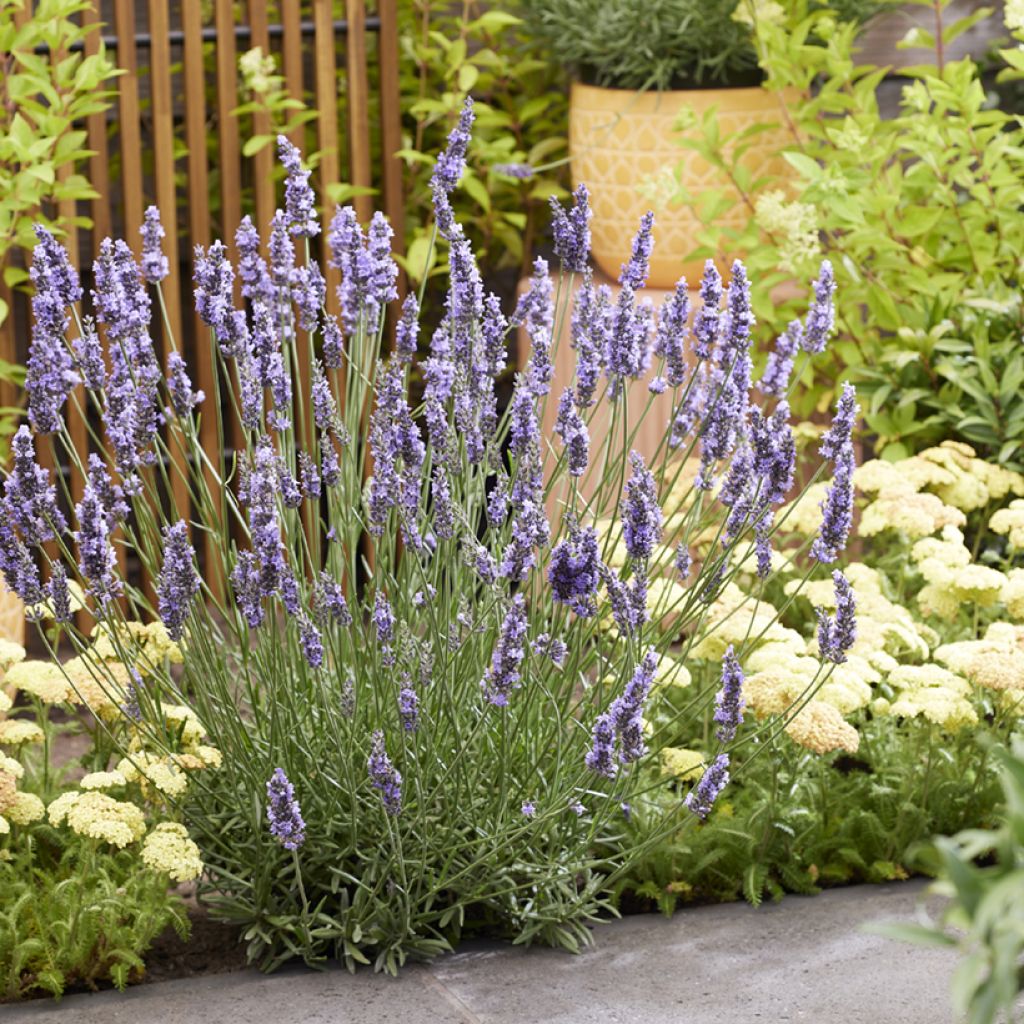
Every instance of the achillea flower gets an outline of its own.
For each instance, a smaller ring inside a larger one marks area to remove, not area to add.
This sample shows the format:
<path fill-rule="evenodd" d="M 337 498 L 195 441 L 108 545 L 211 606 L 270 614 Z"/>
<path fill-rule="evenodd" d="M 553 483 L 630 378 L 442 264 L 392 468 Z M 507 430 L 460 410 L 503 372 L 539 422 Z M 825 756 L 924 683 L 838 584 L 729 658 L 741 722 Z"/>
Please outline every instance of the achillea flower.
<path fill-rule="evenodd" d="M 763 394 L 781 399 L 785 397 L 788 391 L 796 353 L 801 347 L 803 332 L 803 326 L 800 320 L 793 320 L 779 337 L 773 350 L 768 357 L 764 372 L 757 386 Z"/>
<path fill-rule="evenodd" d="M 836 285 L 832 264 L 828 259 L 822 261 L 819 276 L 814 285 L 814 300 L 808 313 L 805 331 L 801 340 L 801 347 L 806 353 L 817 354 L 824 350 L 835 325 L 834 297 Z"/>
<path fill-rule="evenodd" d="M 623 524 L 623 536 L 627 552 L 632 559 L 645 562 L 653 556 L 655 545 L 661 540 L 663 519 L 657 498 L 657 486 L 652 473 L 647 468 L 641 455 L 631 451 L 630 457 L 633 473 L 626 485 L 626 495 L 620 507 Z"/>
<path fill-rule="evenodd" d="M 729 782 L 729 754 L 723 753 L 718 755 L 706 770 L 697 784 L 686 797 L 685 804 L 689 810 L 701 819 L 706 819 L 710 813 L 716 800 Z"/>
<path fill-rule="evenodd" d="M 560 397 L 555 427 L 567 452 L 567 466 L 569 474 L 574 477 L 581 477 L 586 470 L 589 458 L 589 436 L 586 426 L 575 404 L 572 388 L 566 388 Z"/>
<path fill-rule="evenodd" d="M 167 357 L 168 379 L 168 388 L 174 410 L 179 417 L 187 417 L 197 405 L 204 401 L 205 395 L 202 390 L 193 391 L 191 380 L 188 374 L 185 361 L 177 351 L 171 351 Z"/>
<path fill-rule="evenodd" d="M 583 273 L 587 270 L 591 240 L 589 222 L 591 215 L 588 190 L 584 184 L 579 184 L 573 195 L 574 203 L 567 214 L 554 196 L 549 200 L 553 216 L 552 224 L 555 253 L 568 273 Z"/>
<path fill-rule="evenodd" d="M 745 704 L 743 696 L 744 675 L 734 652 L 734 648 L 730 644 L 723 659 L 721 677 L 721 687 L 717 695 L 714 720 L 718 725 L 716 732 L 717 739 L 723 743 L 730 743 L 735 737 L 738 727 L 742 723 Z"/>
<path fill-rule="evenodd" d="M 25 542 L 30 545 L 40 544 L 64 532 L 67 526 L 65 518 L 58 508 L 56 485 L 51 483 L 49 472 L 36 464 L 32 434 L 24 424 L 18 430 L 12 440 L 13 467 L 4 484 L 3 512 L 19 530 Z"/>
<path fill-rule="evenodd" d="M 145 211 L 144 222 L 140 230 L 142 238 L 142 254 L 140 266 L 143 279 L 155 286 L 169 274 L 169 262 L 162 250 L 162 239 L 167 235 L 161 223 L 159 208 L 151 205 Z"/>
<path fill-rule="evenodd" d="M 134 803 L 116 800 L 101 792 L 67 793 L 49 806 L 48 815 L 52 824 L 57 816 L 58 822 L 66 820 L 68 826 L 77 834 L 102 841 L 121 849 L 142 838 L 146 830 L 144 812 Z M 64 798 L 74 795 L 77 799 L 61 802 Z M 55 813 L 55 804 L 61 805 Z"/>
<path fill-rule="evenodd" d="M 668 385 L 674 388 L 681 386 L 686 380 L 685 343 L 688 335 L 689 301 L 686 279 L 681 278 L 672 294 L 664 300 L 658 314 L 657 325 L 653 349 L 654 354 L 665 360 L 665 373 Z"/>
<path fill-rule="evenodd" d="M 310 170 L 302 168 L 300 151 L 283 135 L 277 137 L 278 157 L 286 172 L 285 189 L 285 213 L 290 233 L 295 236 L 312 237 L 318 234 L 320 229 L 317 219 L 315 196 L 313 190 L 309 184 Z"/>
<path fill-rule="evenodd" d="M 641 219 L 640 226 L 633 240 L 630 260 L 622 266 L 619 281 L 624 287 L 637 291 L 643 289 L 648 277 L 650 256 L 654 245 L 652 234 L 654 219 L 654 212 L 648 211 Z"/>
<path fill-rule="evenodd" d="M 189 837 L 186 829 L 183 825 L 172 822 L 163 822 L 156 825 L 143 842 L 141 852 L 142 861 L 152 870 L 167 874 L 172 881 L 179 882 L 191 881 L 199 878 L 203 870 L 203 865 L 198 847 Z"/>
<path fill-rule="evenodd" d="M 713 261 L 709 259 L 706 263 L 700 289 L 701 308 L 696 313 L 693 327 L 694 351 L 699 359 L 710 359 L 717 338 L 719 322 L 721 316 L 722 284 L 721 277 Z"/>
<path fill-rule="evenodd" d="M 836 749 L 855 754 L 859 747 L 859 735 L 854 727 L 845 721 L 841 713 L 833 705 L 820 700 L 810 700 L 785 727 L 786 734 L 799 745 L 821 756 Z"/>
<path fill-rule="evenodd" d="M 371 751 L 368 761 L 368 770 L 371 786 L 379 792 L 385 810 L 389 815 L 396 816 L 400 813 L 402 800 L 402 776 L 392 763 L 386 752 L 383 733 L 380 729 L 373 733 Z"/>
<path fill-rule="evenodd" d="M 266 786 L 268 803 L 266 809 L 271 834 L 285 849 L 293 851 L 299 849 L 306 840 L 306 826 L 302 817 L 299 803 L 295 796 L 294 787 L 287 777 L 283 769 L 276 768 Z"/>
<path fill-rule="evenodd" d="M 200 580 L 194 565 L 195 553 L 189 542 L 187 524 L 183 519 L 164 528 L 164 547 L 163 564 L 157 586 L 159 613 L 171 639 L 176 642 L 181 640 L 185 623 L 193 598 L 200 588 Z"/>
<path fill-rule="evenodd" d="M 522 663 L 525 656 L 525 643 L 528 625 L 524 597 L 520 592 L 514 596 L 504 619 L 492 656 L 491 664 L 485 673 L 481 683 L 486 698 L 493 706 L 503 707 L 507 706 L 510 693 L 520 685 Z"/>

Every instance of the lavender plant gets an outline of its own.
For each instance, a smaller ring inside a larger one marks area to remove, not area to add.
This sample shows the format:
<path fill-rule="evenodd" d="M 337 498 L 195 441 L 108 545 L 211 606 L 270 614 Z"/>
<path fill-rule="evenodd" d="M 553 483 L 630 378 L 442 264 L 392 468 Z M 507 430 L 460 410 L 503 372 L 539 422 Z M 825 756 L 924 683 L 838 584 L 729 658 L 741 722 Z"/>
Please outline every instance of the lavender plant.
<path fill-rule="evenodd" d="M 653 238 L 651 217 L 644 217 L 615 298 L 589 278 L 586 190 L 554 225 L 563 267 L 553 280 L 543 262 L 510 317 L 485 290 L 471 245 L 450 209 L 470 137 L 473 110 L 468 103 L 434 174 L 435 244 L 448 252 L 446 311 L 422 363 L 423 401 L 412 408 L 407 397 L 421 295 L 404 300 L 392 354 L 381 360 L 386 309 L 398 299 L 388 224 L 378 213 L 364 232 L 351 209 L 339 209 L 325 233 L 298 152 L 278 140 L 288 179 L 263 258 L 252 222 L 239 226 L 237 267 L 219 242 L 195 254 L 195 295 L 217 380 L 209 396 L 196 391 L 168 333 L 165 376 L 150 334 L 164 270 L 155 215 L 147 219 L 142 271 L 124 242 L 104 242 L 94 269 L 93 322 L 82 311 L 83 289 L 64 251 L 42 230 L 35 260 L 36 316 L 27 388 L 36 444 L 53 444 L 83 478 L 83 496 L 65 516 L 55 487 L 37 466 L 26 428 L 0 523 L 0 570 L 27 602 L 67 610 L 67 579 L 78 579 L 126 665 L 140 662 L 126 618 L 159 617 L 184 654 L 180 669 L 154 663 L 128 694 L 98 660 L 95 680 L 153 747 L 172 746 L 155 708 L 166 693 L 191 707 L 224 762 L 190 786 L 184 814 L 206 864 L 203 895 L 220 914 L 243 925 L 251 956 L 269 967 L 296 956 L 312 962 L 331 957 L 393 971 L 408 957 L 431 957 L 474 928 L 575 949 L 587 941 L 611 883 L 640 852 L 623 841 L 623 820 L 647 783 L 636 769 L 648 751 L 645 717 L 670 647 L 697 641 L 714 600 L 740 571 L 770 577 L 774 559 L 804 565 L 808 576 L 842 550 L 850 522 L 854 395 L 848 391 L 822 451 L 837 468 L 818 535 L 784 554 L 773 550 L 775 508 L 792 494 L 794 450 L 780 354 L 766 410 L 752 403 L 749 284 L 738 262 L 727 288 L 709 263 L 691 338 L 685 281 L 657 315 L 642 295 Z M 706 818 L 757 727 L 743 721 L 742 658 L 758 638 L 753 605 L 723 666 L 720 694 L 694 691 L 679 714 L 717 722 L 719 736 L 693 791 L 664 814 L 665 833 Z M 541 433 L 558 339 L 568 316 L 579 364 L 559 402 L 557 440 Z M 61 418 L 84 382 L 103 456 L 82 465 Z M 656 394 L 670 388 L 676 407 L 658 450 L 647 460 L 630 449 Z M 521 324 L 532 346 L 507 408 L 499 408 L 494 384 L 508 369 L 510 332 Z M 209 451 L 199 442 L 200 417 L 239 427 L 244 447 Z M 804 337 L 829 331 L 832 278 L 824 270 Z M 117 547 L 132 551 L 156 583 L 154 596 L 118 570 Z M 314 245 L 340 273 L 340 318 L 331 312 Z M 828 660 L 801 700 L 826 678 L 851 627 L 834 625 Z M 60 613 L 67 639 L 86 662 L 92 648 L 66 612 Z M 592 445 L 594 413 L 610 405 L 610 429 Z"/>

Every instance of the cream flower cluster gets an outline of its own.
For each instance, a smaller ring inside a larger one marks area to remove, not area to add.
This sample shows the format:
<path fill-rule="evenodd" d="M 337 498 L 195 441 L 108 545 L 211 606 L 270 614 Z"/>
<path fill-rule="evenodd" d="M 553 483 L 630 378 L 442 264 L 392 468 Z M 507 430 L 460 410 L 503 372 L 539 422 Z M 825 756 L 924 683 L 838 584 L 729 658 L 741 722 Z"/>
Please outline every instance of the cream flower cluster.
<path fill-rule="evenodd" d="M 977 686 L 996 691 L 1024 691 L 1024 627 L 1002 622 L 997 622 L 990 625 L 980 640 L 954 642 L 940 646 L 935 652 L 935 659 L 952 671 L 964 676 Z"/>
<path fill-rule="evenodd" d="M 786 724 L 785 731 L 795 743 L 819 755 L 839 750 L 854 754 L 859 748 L 859 735 L 856 729 L 845 720 L 838 709 L 822 700 L 812 699 Z"/>
<path fill-rule="evenodd" d="M 978 715 L 970 699 L 972 691 L 970 684 L 966 679 L 934 663 L 922 665 L 901 665 L 888 674 L 888 682 L 896 692 L 895 699 L 891 702 L 881 697 L 872 703 L 872 711 L 878 715 L 890 715 L 900 718 L 923 718 L 950 732 L 955 732 L 967 725 L 977 725 Z"/>
<path fill-rule="evenodd" d="M 817 216 L 814 206 L 797 201 L 790 201 L 782 190 L 770 190 L 759 195 L 756 201 L 754 219 L 759 227 L 779 243 L 779 268 L 793 274 L 806 264 L 820 259 L 820 249 Z"/>
<path fill-rule="evenodd" d="M 143 862 L 154 871 L 166 873 L 172 881 L 181 882 L 195 880 L 202 874 L 203 865 L 198 847 L 189 837 L 184 825 L 172 822 L 165 822 L 156 825 L 143 842 L 141 854 Z"/>
<path fill-rule="evenodd" d="M 24 825 L 40 819 L 44 813 L 43 802 L 33 794 L 23 792 L 18 789 L 18 783 L 25 773 L 22 766 L 16 759 L 0 754 L 0 835 L 9 833 L 12 825 Z"/>
<path fill-rule="evenodd" d="M 1007 507 L 997 510 L 990 518 L 988 523 L 989 527 L 994 533 L 1006 536 L 1011 549 L 1019 551 L 1024 549 L 1024 500 L 1019 498 L 1011 501 Z"/>

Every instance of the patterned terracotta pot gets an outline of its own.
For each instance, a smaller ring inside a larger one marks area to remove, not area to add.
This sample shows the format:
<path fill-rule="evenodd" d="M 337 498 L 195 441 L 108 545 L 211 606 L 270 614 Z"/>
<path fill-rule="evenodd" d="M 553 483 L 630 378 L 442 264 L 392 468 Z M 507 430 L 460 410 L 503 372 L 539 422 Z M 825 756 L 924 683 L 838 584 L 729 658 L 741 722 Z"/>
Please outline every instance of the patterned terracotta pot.
<path fill-rule="evenodd" d="M 691 284 L 697 284 L 704 261 L 684 259 L 697 247 L 696 235 L 701 224 L 688 206 L 651 203 L 650 190 L 657 192 L 659 177 L 680 167 L 683 187 L 695 194 L 708 189 L 732 190 L 731 184 L 713 167 L 690 150 L 679 148 L 675 126 L 681 112 L 688 107 L 695 116 L 693 133 L 700 133 L 700 122 L 707 109 L 716 106 L 722 138 L 758 123 L 777 126 L 753 137 L 742 160 L 756 177 L 766 173 L 784 174 L 787 165 L 777 152 L 789 138 L 781 123 L 778 98 L 764 89 L 752 88 L 638 92 L 573 83 L 570 98 L 569 143 L 573 183 L 585 182 L 591 193 L 594 260 L 609 277 L 616 278 L 627 255 L 641 215 L 653 207 L 656 215 L 655 241 L 649 282 L 652 287 L 671 288 L 683 274 Z M 721 222 L 741 226 L 750 212 L 740 203 Z M 795 103 L 799 93 L 786 94 L 786 102 Z"/>

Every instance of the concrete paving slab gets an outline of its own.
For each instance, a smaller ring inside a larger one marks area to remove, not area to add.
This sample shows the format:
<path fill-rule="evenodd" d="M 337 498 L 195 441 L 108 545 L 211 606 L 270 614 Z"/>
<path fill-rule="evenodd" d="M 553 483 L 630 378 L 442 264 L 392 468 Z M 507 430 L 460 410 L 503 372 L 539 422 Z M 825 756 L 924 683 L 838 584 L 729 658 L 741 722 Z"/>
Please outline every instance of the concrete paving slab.
<path fill-rule="evenodd" d="M 761 1024 L 792 1021 L 813 1024 L 952 1024 L 947 981 L 957 958 L 949 950 L 911 947 L 860 930 L 869 921 L 912 918 L 926 885 L 916 882 L 835 890 L 817 897 L 794 897 L 757 910 L 741 904 L 685 910 L 671 918 L 636 916 L 598 929 L 595 946 L 576 957 L 557 951 L 475 943 L 428 966 L 413 965 L 396 980 L 363 971 L 353 976 L 339 969 L 317 972 L 294 968 L 269 976 L 249 971 L 140 986 L 126 992 L 70 996 L 60 1004 L 46 1002 L 0 1007 L 1 1024 L 275 1024 L 646 1024 Z"/>

